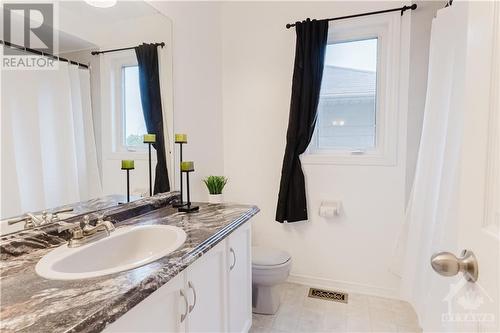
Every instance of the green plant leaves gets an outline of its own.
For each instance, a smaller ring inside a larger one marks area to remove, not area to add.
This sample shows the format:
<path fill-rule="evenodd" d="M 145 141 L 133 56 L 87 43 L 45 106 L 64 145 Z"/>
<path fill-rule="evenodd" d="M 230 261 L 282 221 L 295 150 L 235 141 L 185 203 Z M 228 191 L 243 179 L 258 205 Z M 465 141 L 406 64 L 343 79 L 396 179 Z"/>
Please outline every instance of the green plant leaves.
<path fill-rule="evenodd" d="M 208 188 L 210 194 L 222 194 L 222 191 L 228 180 L 226 177 L 222 176 L 210 176 L 202 180 Z"/>

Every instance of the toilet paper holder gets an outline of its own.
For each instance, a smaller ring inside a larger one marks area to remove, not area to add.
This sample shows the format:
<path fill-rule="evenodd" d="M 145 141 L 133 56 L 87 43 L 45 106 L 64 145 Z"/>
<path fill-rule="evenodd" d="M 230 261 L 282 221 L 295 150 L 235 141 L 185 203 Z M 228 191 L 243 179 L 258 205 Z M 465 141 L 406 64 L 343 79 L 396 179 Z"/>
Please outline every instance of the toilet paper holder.
<path fill-rule="evenodd" d="M 336 217 L 340 215 L 341 209 L 341 202 L 339 201 L 322 201 L 321 204 L 319 208 L 319 214 L 321 217 L 330 218 Z"/>

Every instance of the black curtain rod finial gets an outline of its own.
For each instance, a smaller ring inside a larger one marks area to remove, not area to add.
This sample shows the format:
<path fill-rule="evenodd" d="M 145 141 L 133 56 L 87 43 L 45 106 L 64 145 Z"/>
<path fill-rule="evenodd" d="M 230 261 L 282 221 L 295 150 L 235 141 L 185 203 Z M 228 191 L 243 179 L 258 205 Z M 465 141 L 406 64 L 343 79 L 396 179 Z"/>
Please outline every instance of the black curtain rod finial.
<path fill-rule="evenodd" d="M 415 10 L 417 8 L 417 4 L 413 3 L 415 4 L 413 4 L 410 6 L 406 6 L 402 7 L 401 12 L 401 16 L 403 16 L 404 12 L 407 10 Z"/>

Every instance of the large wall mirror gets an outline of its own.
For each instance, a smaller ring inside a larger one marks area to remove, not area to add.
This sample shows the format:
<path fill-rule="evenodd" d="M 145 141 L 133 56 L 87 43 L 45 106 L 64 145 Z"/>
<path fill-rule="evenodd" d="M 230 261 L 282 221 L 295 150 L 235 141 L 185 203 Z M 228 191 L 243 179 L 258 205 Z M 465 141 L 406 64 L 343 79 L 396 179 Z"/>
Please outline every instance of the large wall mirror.
<path fill-rule="evenodd" d="M 54 68 L 2 68 L 1 159 L 1 218 L 0 227 L 2 235 L 33 227 L 33 218 L 36 225 L 53 222 L 53 215 L 59 220 L 95 209 L 118 204 L 126 190 L 125 174 L 121 169 L 121 160 L 134 160 L 136 166 L 130 177 L 130 192 L 136 198 L 149 195 L 149 170 L 148 147 L 143 141 L 143 136 L 148 133 L 141 95 L 140 74 L 135 47 L 144 44 L 154 44 L 157 50 L 162 112 L 165 161 L 171 189 L 174 179 L 171 172 L 173 161 L 172 46 L 172 24 L 170 19 L 143 1 L 121 1 L 108 8 L 95 7 L 107 2 L 61 1 L 53 4 L 53 25 L 45 25 L 37 32 L 49 34 L 54 28 L 56 37 L 53 54 L 36 55 L 27 50 L 23 38 L 23 18 L 14 11 L 10 12 L 11 24 L 10 40 L 2 40 L 4 53 L 44 57 L 58 63 Z M 152 160 L 154 178 L 157 153 L 153 149 Z M 17 218 L 27 217 L 29 212 L 30 221 L 15 222 Z M 29 19 L 36 21 L 38 16 L 33 15 Z M 77 202 L 88 203 L 73 206 Z"/>

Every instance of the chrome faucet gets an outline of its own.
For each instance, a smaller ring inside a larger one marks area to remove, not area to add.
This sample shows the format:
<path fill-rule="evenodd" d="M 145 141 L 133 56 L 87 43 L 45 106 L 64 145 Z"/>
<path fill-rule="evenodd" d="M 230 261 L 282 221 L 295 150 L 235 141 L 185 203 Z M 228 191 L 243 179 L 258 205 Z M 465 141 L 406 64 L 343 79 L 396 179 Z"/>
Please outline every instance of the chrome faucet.
<path fill-rule="evenodd" d="M 65 208 L 49 213 L 46 211 L 42 211 L 41 217 L 37 217 L 32 213 L 25 213 L 23 216 L 9 220 L 7 221 L 8 225 L 16 224 L 21 222 L 25 222 L 24 229 L 28 229 L 47 224 L 53 222 L 58 222 L 59 220 L 58 214 L 65 212 L 73 211 L 73 208 Z"/>
<path fill-rule="evenodd" d="M 111 232 L 115 230 L 113 223 L 104 220 L 103 216 L 99 217 L 97 222 L 95 226 L 90 226 L 90 219 L 88 215 L 83 216 L 83 221 L 76 225 L 69 228 L 71 232 L 72 236 L 68 243 L 68 247 L 73 248 L 78 247 L 103 238 L 109 236 Z"/>

